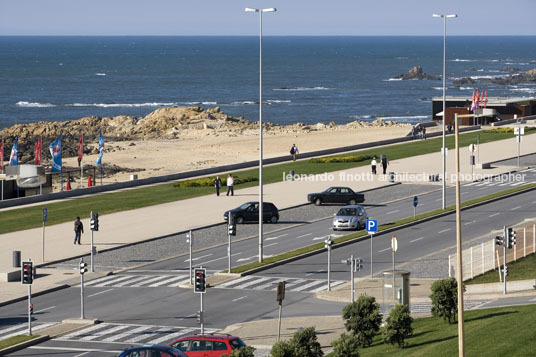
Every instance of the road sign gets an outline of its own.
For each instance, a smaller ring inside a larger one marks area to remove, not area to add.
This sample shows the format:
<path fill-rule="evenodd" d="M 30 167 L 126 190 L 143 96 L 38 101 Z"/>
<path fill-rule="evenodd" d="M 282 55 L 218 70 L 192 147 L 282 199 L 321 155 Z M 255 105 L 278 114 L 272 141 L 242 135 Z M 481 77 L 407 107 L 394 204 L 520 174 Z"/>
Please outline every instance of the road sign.
<path fill-rule="evenodd" d="M 515 129 L 514 127 L 514 135 L 524 135 L 524 127 L 518 128 L 520 127 L 516 127 Z"/>
<path fill-rule="evenodd" d="M 417 207 L 418 203 L 418 198 L 416 195 L 413 200 L 413 206 L 416 207 Z"/>
<path fill-rule="evenodd" d="M 43 208 L 42 211 L 43 218 L 43 222 L 46 222 L 47 220 L 47 208 Z"/>
<path fill-rule="evenodd" d="M 393 252 L 396 252 L 398 248 L 397 239 L 396 235 L 395 237 L 394 235 L 391 240 L 391 248 Z"/>
<path fill-rule="evenodd" d="M 470 144 L 469 146 L 469 150 L 472 154 L 475 150 L 475 146 L 474 144 Z"/>
<path fill-rule="evenodd" d="M 378 229 L 378 227 L 377 220 L 375 220 L 367 219 L 366 223 L 367 231 L 369 234 L 372 233 L 376 233 Z"/>

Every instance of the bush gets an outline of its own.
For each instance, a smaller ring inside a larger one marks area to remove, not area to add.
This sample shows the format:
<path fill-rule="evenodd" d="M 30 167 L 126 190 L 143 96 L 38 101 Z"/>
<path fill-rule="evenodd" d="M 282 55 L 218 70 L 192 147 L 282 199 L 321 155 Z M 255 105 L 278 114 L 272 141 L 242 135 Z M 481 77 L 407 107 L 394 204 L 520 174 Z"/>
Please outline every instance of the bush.
<path fill-rule="evenodd" d="M 345 321 L 345 326 L 347 331 L 352 331 L 355 335 L 360 345 L 364 347 L 371 345 L 373 338 L 379 330 L 382 319 L 379 309 L 379 304 L 377 304 L 374 297 L 365 295 L 361 295 L 356 301 L 347 305 L 343 308 L 342 316 Z"/>
<path fill-rule="evenodd" d="M 318 158 L 311 158 L 310 161 L 312 163 L 332 163 L 353 162 L 361 162 L 366 160 L 370 160 L 375 156 L 371 155 L 352 155 L 350 156 L 333 156 Z"/>
<path fill-rule="evenodd" d="M 500 127 L 502 128 L 497 128 L 493 129 L 483 130 L 484 133 L 512 133 L 514 132 L 514 128 L 508 127 Z M 536 127 L 525 127 L 524 129 L 525 133 L 536 130 Z"/>
<path fill-rule="evenodd" d="M 251 346 L 245 346 L 238 349 L 232 350 L 234 351 L 230 354 L 223 354 L 222 357 L 254 357 L 255 355 L 254 350 L 255 352 L 255 348 Z"/>
<path fill-rule="evenodd" d="M 195 179 L 180 181 L 173 183 L 173 187 L 204 187 L 213 186 L 214 184 L 215 177 L 209 177 L 205 178 Z M 242 178 L 238 177 L 234 177 L 234 185 L 236 185 L 247 182 L 258 181 L 258 177 L 246 177 Z M 226 185 L 226 179 L 222 179 L 222 187 Z"/>
<path fill-rule="evenodd" d="M 384 342 L 392 345 L 397 344 L 399 348 L 404 348 L 405 344 L 405 339 L 413 334 L 413 330 L 412 326 L 413 319 L 410 315 L 410 312 L 408 306 L 403 304 L 397 304 L 390 312 L 389 316 L 386 321 L 386 324 L 383 330 L 383 338 Z"/>
<path fill-rule="evenodd" d="M 276 357 L 321 357 L 323 354 L 321 347 L 317 340 L 316 332 L 314 327 L 309 327 L 299 331 L 296 331 L 290 341 L 279 341 L 272 347 L 271 356 Z"/>
<path fill-rule="evenodd" d="M 432 294 L 429 296 L 432 301 L 432 306 L 431 311 L 433 316 L 440 317 L 448 321 L 449 324 L 455 321 L 457 313 L 457 283 L 456 279 L 452 277 L 434 282 L 431 287 Z"/>
<path fill-rule="evenodd" d="M 348 334 L 343 333 L 338 339 L 332 342 L 333 352 L 329 355 L 332 357 L 359 357 L 358 349 L 360 344 L 356 336 L 352 333 Z"/>

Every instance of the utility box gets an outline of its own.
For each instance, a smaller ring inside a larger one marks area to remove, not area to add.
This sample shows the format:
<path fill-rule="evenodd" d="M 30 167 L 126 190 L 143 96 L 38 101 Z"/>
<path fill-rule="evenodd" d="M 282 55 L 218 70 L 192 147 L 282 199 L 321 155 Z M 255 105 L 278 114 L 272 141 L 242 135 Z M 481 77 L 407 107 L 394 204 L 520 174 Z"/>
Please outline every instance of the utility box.
<path fill-rule="evenodd" d="M 380 309 L 385 319 L 395 304 L 404 304 L 410 306 L 410 282 L 409 280 L 410 272 L 399 270 L 390 270 L 382 272 L 382 300 Z"/>

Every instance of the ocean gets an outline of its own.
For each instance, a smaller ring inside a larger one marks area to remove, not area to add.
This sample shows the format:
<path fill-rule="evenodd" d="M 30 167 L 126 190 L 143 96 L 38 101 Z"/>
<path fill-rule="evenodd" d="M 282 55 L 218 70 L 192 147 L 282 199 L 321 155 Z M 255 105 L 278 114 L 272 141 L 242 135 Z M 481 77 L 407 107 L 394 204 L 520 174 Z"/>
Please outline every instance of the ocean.
<path fill-rule="evenodd" d="M 253 121 L 258 121 L 259 75 L 259 38 L 254 37 L 0 37 L 0 129 L 18 123 L 74 120 L 87 116 L 145 115 L 161 107 L 176 105 L 183 106 L 220 107 L 225 113 Z M 328 122 L 345 123 L 357 120 L 374 120 L 378 118 L 413 123 L 431 120 L 432 97 L 442 96 L 442 81 L 402 81 L 393 79 L 418 64 L 426 73 L 437 76 L 442 75 L 443 52 L 443 37 L 265 37 L 263 41 L 263 120 L 279 124 Z M 507 66 L 527 70 L 536 67 L 536 36 L 454 37 L 447 37 L 447 96 L 472 95 L 474 88 L 486 88 L 489 96 L 536 97 L 536 85 L 499 86 L 495 85 L 454 86 L 452 79 L 468 76 L 478 78 L 509 75 L 501 70 Z"/>

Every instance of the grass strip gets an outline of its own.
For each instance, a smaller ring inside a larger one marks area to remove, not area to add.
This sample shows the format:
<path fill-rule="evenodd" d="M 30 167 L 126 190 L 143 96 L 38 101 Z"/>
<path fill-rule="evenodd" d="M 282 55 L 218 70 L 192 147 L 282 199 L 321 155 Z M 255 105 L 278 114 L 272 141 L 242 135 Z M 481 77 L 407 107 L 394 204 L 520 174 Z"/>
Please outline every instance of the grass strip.
<path fill-rule="evenodd" d="M 534 330 L 536 326 L 536 310 L 533 305 L 526 305 L 465 311 L 464 316 L 464 338 L 466 355 L 483 357 L 508 356 L 534 356 L 536 349 L 536 339 L 534 339 Z M 381 340 L 381 336 L 375 336 L 372 346 L 365 348 L 359 348 L 359 356 L 364 357 L 372 356 L 423 357 L 449 357 L 458 355 L 458 323 L 449 324 L 438 318 L 430 317 L 415 319 L 413 323 L 414 335 L 406 340 L 407 344 L 406 348 L 400 349 L 396 346 L 384 344 Z"/>
<path fill-rule="evenodd" d="M 10 347 L 23 342 L 39 337 L 38 335 L 26 336 L 28 335 L 17 335 L 6 339 L 0 340 L 0 350 L 6 348 Z"/>
<path fill-rule="evenodd" d="M 532 279 L 536 278 L 536 254 L 532 254 L 532 250 L 529 255 L 523 258 L 519 258 L 517 261 L 508 263 L 508 272 L 507 281 L 525 280 Z M 474 284 L 493 283 L 499 282 L 499 278 L 497 270 L 493 270 L 481 275 L 480 275 L 471 280 L 463 282 L 468 285 Z M 502 265 L 502 259 L 501 262 Z"/>
<path fill-rule="evenodd" d="M 318 250 L 324 248 L 324 243 L 321 242 L 277 255 L 271 257 L 265 258 L 263 262 L 253 262 L 232 268 L 232 273 L 241 273 L 273 263 Z M 419 220 L 435 216 L 442 213 L 455 211 L 456 205 L 450 205 L 444 210 L 440 209 L 420 214 L 414 218 L 410 217 L 395 221 L 382 224 L 378 227 L 378 235 L 383 230 L 394 228 Z M 490 200 L 495 198 L 502 197 L 517 192 L 536 187 L 536 184 L 528 184 L 492 194 L 467 201 L 461 204 L 462 208 Z M 333 246 L 350 240 L 368 235 L 367 231 L 361 231 L 333 239 Z"/>
<path fill-rule="evenodd" d="M 6 210 L 0 214 L 0 234 L 40 227 L 42 223 L 42 208 L 47 207 L 48 213 L 47 226 L 65 222 L 72 221 L 78 216 L 82 218 L 88 218 L 90 211 L 97 211 L 100 215 L 134 209 L 212 194 L 214 193 L 214 187 L 174 187 L 173 183 L 159 185 L 95 195 L 88 197 L 76 198 L 53 203 L 46 203 L 29 207 Z M 268 166 L 263 168 L 263 183 L 268 184 L 282 181 L 284 175 L 292 170 L 298 175 L 302 174 L 311 175 L 348 169 L 368 165 L 369 161 L 361 162 L 348 162 L 316 163 L 308 160 L 293 162 Z M 380 154 L 385 154 L 390 161 L 440 151 L 442 144 L 441 138 L 424 140 L 418 140 L 379 148 L 375 148 L 346 153 L 344 155 L 370 155 L 379 158 Z M 507 132 L 480 132 L 480 143 L 484 143 L 509 138 L 514 142 L 512 134 Z M 477 132 L 460 134 L 459 142 L 461 147 L 477 142 Z M 258 168 L 235 172 L 234 174 L 243 177 L 258 178 Z M 254 180 L 235 186 L 236 189 L 258 186 L 258 181 Z M 449 135 L 446 139 L 446 146 L 450 149 L 454 148 L 454 137 Z"/>

